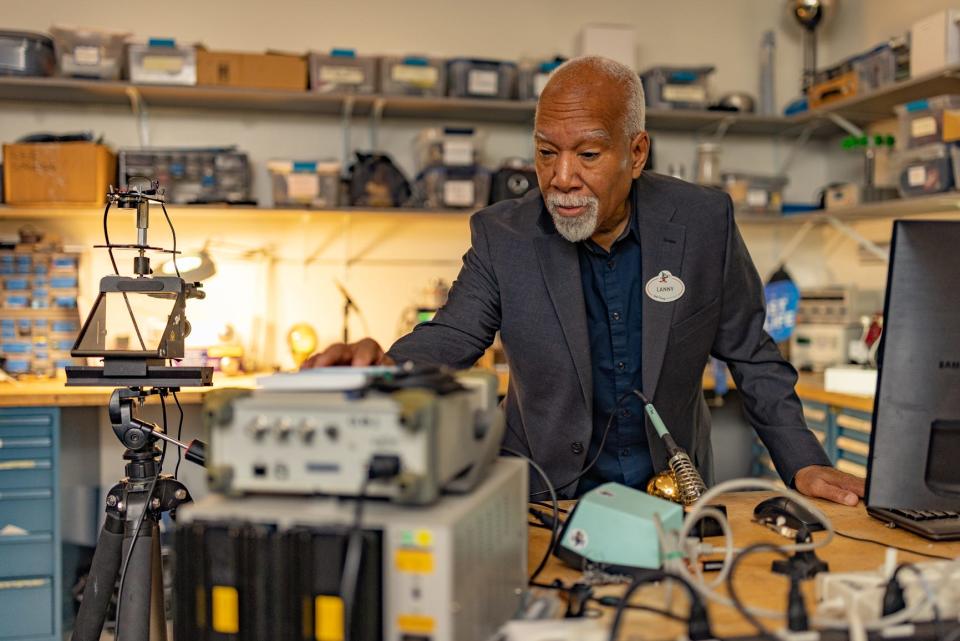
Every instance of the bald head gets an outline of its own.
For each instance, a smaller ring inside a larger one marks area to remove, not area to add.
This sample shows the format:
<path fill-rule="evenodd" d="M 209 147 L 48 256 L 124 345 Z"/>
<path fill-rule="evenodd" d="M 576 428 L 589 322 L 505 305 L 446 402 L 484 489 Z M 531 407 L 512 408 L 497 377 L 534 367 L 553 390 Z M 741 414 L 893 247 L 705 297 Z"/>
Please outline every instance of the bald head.
<path fill-rule="evenodd" d="M 551 75 L 540 96 L 537 106 L 538 118 L 543 106 L 549 108 L 558 103 L 579 102 L 585 106 L 596 106 L 606 113 L 597 115 L 613 120 L 619 129 L 618 133 L 630 140 L 645 129 L 645 100 L 642 84 L 636 72 L 616 61 L 598 56 L 585 56 L 570 60 L 558 67 Z"/>

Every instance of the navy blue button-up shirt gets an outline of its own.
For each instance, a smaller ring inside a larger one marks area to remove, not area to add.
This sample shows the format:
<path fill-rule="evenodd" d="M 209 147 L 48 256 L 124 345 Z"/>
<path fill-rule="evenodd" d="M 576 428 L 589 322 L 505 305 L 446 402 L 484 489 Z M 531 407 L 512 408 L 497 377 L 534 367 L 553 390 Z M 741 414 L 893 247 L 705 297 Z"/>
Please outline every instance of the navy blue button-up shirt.
<path fill-rule="evenodd" d="M 599 451 L 604 431 L 619 400 L 642 385 L 642 309 L 644 290 L 642 279 L 641 242 L 635 207 L 629 222 L 622 234 L 607 251 L 589 239 L 577 244 L 591 352 L 593 383 L 593 429 L 586 459 L 588 465 Z M 641 400 L 632 395 L 620 403 L 612 422 L 597 463 L 579 483 L 578 494 L 608 481 L 615 481 L 632 487 L 643 488 L 654 472 L 644 427 L 644 415 Z"/>

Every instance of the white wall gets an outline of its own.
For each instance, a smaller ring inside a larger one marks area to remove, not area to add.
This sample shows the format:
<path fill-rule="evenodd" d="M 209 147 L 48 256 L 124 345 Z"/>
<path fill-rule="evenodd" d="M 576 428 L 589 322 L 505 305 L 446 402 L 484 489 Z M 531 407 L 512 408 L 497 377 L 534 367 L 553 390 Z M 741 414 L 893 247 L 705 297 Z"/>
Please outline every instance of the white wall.
<path fill-rule="evenodd" d="M 514 59 L 572 53 L 573 39 L 583 23 L 622 22 L 637 27 L 638 69 L 657 64 L 714 64 L 713 94 L 736 90 L 757 91 L 759 41 L 765 29 L 777 31 L 777 99 L 783 105 L 797 94 L 801 65 L 799 28 L 787 17 L 779 0 L 570 1 L 398 2 L 379 0 L 357 3 L 276 0 L 268 4 L 251 0 L 206 2 L 171 0 L 161 5 L 140 0 L 119 4 L 39 0 L 29 3 L 4 2 L 0 27 L 43 30 L 54 24 L 89 25 L 130 31 L 138 37 L 171 36 L 221 49 L 306 51 L 348 46 L 368 54 L 422 52 L 446 56 L 464 55 Z M 337 238 L 318 262 L 304 268 L 302 261 L 335 232 L 335 221 L 317 220 L 307 223 L 286 218 L 268 226 L 248 218 L 186 221 L 178 215 L 181 242 L 197 247 L 210 239 L 276 247 L 282 258 L 274 272 L 278 290 L 270 297 L 265 265 L 249 265 L 224 254 L 226 268 L 208 284 L 209 299 L 192 305 L 190 314 L 199 335 L 210 338 L 228 317 L 251 343 L 269 317 L 274 325 L 266 355 L 285 355 L 283 336 L 291 324 L 306 319 L 317 326 L 323 343 L 340 334 L 340 299 L 332 283 L 335 276 L 345 283 L 365 312 L 370 333 L 385 343 L 397 336 L 400 310 L 413 302 L 432 277 L 452 278 L 468 241 L 466 218 L 382 217 L 349 223 L 350 242 Z M 271 202 L 264 161 L 274 157 L 311 158 L 339 157 L 342 143 L 338 118 L 285 114 L 245 113 L 155 108 L 150 110 L 151 142 L 156 145 L 207 145 L 235 143 L 250 154 L 256 168 L 255 195 L 263 204 Z M 115 107 L 0 102 L 0 141 L 10 141 L 28 132 L 94 130 L 116 148 L 138 145 L 136 122 L 127 108 Z M 889 30 L 936 9 L 933 2 L 900 3 L 886 0 L 847 0 L 823 37 L 822 61 L 867 47 Z M 836 142 L 810 142 L 791 169 L 787 200 L 810 202 L 822 185 L 832 180 L 858 178 L 859 160 L 840 151 Z M 790 140 L 759 138 L 725 138 L 721 167 L 771 174 L 789 154 Z M 834 268 L 817 251 L 831 240 L 814 235 L 791 263 L 800 283 L 816 284 L 826 279 L 847 282 L 860 271 Z M 503 157 L 532 154 L 528 127 L 482 123 L 487 135 L 487 164 L 496 165 Z M 413 171 L 412 142 L 419 128 L 445 123 L 390 119 L 380 130 L 380 143 L 408 173 Z M 692 175 L 696 142 L 709 134 L 655 134 L 658 169 L 680 164 Z M 749 245 L 763 272 L 789 238 L 790 229 L 745 229 Z M 50 226 L 69 242 L 88 245 L 98 241 L 97 220 L 82 216 Z M 390 260 L 345 266 L 348 248 L 384 236 L 371 257 Z M 87 289 L 91 291 L 108 264 L 100 256 L 87 262 Z M 363 121 L 353 128 L 353 145 L 361 149 L 368 145 Z M 17 222 L 5 222 L 0 232 L 15 231 Z M 367 330 L 361 322 L 354 321 L 354 334 Z M 924 6 L 916 12 L 900 5 Z"/>

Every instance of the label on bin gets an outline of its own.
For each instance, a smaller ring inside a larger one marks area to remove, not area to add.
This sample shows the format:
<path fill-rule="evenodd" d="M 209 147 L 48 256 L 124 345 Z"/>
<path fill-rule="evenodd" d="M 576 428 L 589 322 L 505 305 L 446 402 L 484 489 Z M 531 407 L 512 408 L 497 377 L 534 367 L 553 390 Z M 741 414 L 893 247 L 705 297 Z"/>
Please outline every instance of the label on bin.
<path fill-rule="evenodd" d="M 932 116 L 925 116 L 927 117 L 918 118 L 911 121 L 911 138 L 917 138 L 930 136 L 936 134 L 938 129 L 936 119 Z"/>
<path fill-rule="evenodd" d="M 284 178 L 286 178 L 287 194 L 290 199 L 296 201 L 309 201 L 314 199 L 319 193 L 319 176 L 315 173 L 291 173 Z"/>
<path fill-rule="evenodd" d="M 469 166 L 474 164 L 474 146 L 471 140 L 456 140 L 452 139 L 443 141 L 443 164 L 449 166 Z"/>
<path fill-rule="evenodd" d="M 498 92 L 498 72 L 489 70 L 472 70 L 468 72 L 467 85 L 468 94 L 474 95 L 491 96 L 496 96 Z"/>
<path fill-rule="evenodd" d="M 96 46 L 82 45 L 74 48 L 73 55 L 75 64 L 84 65 L 94 66 L 100 64 L 100 48 Z"/>
<path fill-rule="evenodd" d="M 922 165 L 909 167 L 907 171 L 907 182 L 910 187 L 918 187 L 923 186 L 926 182 L 926 167 Z"/>
<path fill-rule="evenodd" d="M 706 99 L 706 91 L 704 87 L 699 85 L 686 85 L 668 84 L 663 87 L 662 92 L 662 96 L 665 101 L 672 102 L 704 102 Z"/>
<path fill-rule="evenodd" d="M 474 182 L 469 180 L 449 180 L 444 183 L 444 201 L 445 205 L 453 207 L 469 207 L 475 205 L 475 189 Z"/>
<path fill-rule="evenodd" d="M 326 83 L 345 85 L 359 85 L 363 83 L 365 75 L 363 69 L 357 67 L 341 66 L 324 66 L 320 68 L 319 75 L 321 82 Z"/>
<path fill-rule="evenodd" d="M 181 56 L 161 55 L 147 55 L 142 58 L 141 65 L 144 70 L 173 73 L 177 73 L 181 72 L 184 66 L 184 60 Z"/>
<path fill-rule="evenodd" d="M 769 198 L 767 191 L 762 189 L 748 189 L 746 196 L 746 202 L 751 207 L 760 208 L 764 208 L 768 206 Z"/>
<path fill-rule="evenodd" d="M 437 68 L 412 65 L 394 65 L 391 70 L 391 79 L 396 82 L 407 84 L 412 84 L 424 88 L 433 88 L 437 83 L 439 75 Z"/>

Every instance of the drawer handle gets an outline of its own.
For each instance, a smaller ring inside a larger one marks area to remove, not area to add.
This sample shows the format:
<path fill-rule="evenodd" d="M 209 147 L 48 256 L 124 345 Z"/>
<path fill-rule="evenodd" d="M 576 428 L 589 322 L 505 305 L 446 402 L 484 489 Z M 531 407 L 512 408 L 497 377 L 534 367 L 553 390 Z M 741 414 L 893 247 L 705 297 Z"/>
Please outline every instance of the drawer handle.
<path fill-rule="evenodd" d="M 47 586 L 50 580 L 43 578 L 38 579 L 21 579 L 0 581 L 0 590 L 22 589 L 41 588 Z"/>
<path fill-rule="evenodd" d="M 12 437 L 5 439 L 0 438 L 0 449 L 12 448 L 52 447 L 52 439 L 48 437 L 41 437 L 37 438 L 27 437 Z"/>
<path fill-rule="evenodd" d="M 51 461 L 43 459 L 39 460 L 29 459 L 20 460 L 0 461 L 0 472 L 4 471 L 19 470 L 44 469 L 51 469 Z"/>
<path fill-rule="evenodd" d="M 7 490 L 0 491 L 0 500 L 44 499 L 52 498 L 52 490 L 48 488 L 44 489 L 29 489 Z"/>

